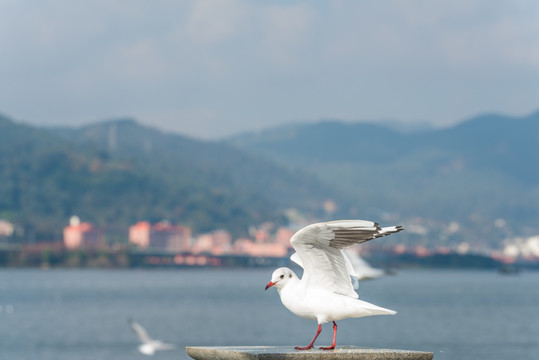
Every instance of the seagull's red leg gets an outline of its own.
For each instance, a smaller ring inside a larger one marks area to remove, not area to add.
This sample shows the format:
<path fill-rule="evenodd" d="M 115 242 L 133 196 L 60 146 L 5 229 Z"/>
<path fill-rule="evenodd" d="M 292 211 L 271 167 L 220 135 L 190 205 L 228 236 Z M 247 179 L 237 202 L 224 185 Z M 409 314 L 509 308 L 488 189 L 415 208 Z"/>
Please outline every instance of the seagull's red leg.
<path fill-rule="evenodd" d="M 333 336 L 333 341 L 331 346 L 329 347 L 320 347 L 320 349 L 325 350 L 333 350 L 335 348 L 336 342 L 336 336 L 337 326 L 335 321 L 333 321 L 333 331 L 334 329 Z"/>
<path fill-rule="evenodd" d="M 300 347 L 296 346 L 295 349 L 298 350 L 306 350 L 311 349 L 314 345 L 314 343 L 319 335 L 321 331 L 321 324 L 318 324 L 318 329 L 316 334 L 312 341 L 311 340 L 310 344 L 305 347 Z"/>

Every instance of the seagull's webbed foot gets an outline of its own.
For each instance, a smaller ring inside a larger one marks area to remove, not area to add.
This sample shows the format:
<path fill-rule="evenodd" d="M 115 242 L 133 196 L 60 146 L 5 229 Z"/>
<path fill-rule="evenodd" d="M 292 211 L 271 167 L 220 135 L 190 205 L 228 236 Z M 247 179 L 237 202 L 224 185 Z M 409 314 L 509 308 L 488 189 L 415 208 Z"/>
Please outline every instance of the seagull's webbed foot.
<path fill-rule="evenodd" d="M 321 347 L 318 349 L 323 350 L 331 350 L 335 349 L 335 346 L 330 346 L 328 347 Z"/>
<path fill-rule="evenodd" d="M 318 327 L 317 332 L 315 336 L 311 342 L 306 347 L 302 347 L 296 346 L 295 349 L 298 350 L 308 350 L 312 348 L 313 348 L 315 342 L 321 331 L 321 324 L 319 324 Z"/>

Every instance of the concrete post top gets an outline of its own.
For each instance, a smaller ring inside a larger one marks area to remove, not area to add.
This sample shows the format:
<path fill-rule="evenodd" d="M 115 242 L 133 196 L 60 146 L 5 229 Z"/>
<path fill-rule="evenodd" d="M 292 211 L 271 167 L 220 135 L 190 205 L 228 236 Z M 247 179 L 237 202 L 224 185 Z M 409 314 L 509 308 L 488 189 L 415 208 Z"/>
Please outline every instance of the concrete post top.
<path fill-rule="evenodd" d="M 428 352 L 387 349 L 377 349 L 352 346 L 340 346 L 331 351 L 325 350 L 313 349 L 305 351 L 300 351 L 288 346 L 230 346 L 226 347 L 186 347 L 187 354 L 196 360 L 429 360 L 433 359 L 433 352 Z"/>

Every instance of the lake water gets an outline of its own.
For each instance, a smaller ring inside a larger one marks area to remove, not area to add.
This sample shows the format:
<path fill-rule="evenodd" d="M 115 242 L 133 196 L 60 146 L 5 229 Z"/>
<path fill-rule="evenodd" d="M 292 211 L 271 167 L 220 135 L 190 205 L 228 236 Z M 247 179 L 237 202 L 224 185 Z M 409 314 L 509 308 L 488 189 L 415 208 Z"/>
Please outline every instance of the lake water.
<path fill-rule="evenodd" d="M 144 359 L 148 357 L 137 351 L 138 340 L 126 321 L 130 317 L 142 324 L 154 338 L 177 344 L 178 350 L 156 353 L 155 359 L 188 359 L 183 347 L 201 345 L 306 345 L 315 334 L 316 322 L 295 317 L 282 306 L 275 289 L 264 291 L 273 269 L 238 269 L 232 270 L 203 269 L 193 270 L 0 270 L 0 359 L 93 359 Z M 539 359 L 539 273 L 527 272 L 514 276 L 504 276 L 494 272 L 480 271 L 418 271 L 401 271 L 397 275 L 360 283 L 360 298 L 397 311 L 397 315 L 344 320 L 338 323 L 337 345 L 350 345 L 432 351 L 435 359 L 460 360 L 478 360 Z M 326 323 L 316 345 L 331 344 L 332 327 Z"/>

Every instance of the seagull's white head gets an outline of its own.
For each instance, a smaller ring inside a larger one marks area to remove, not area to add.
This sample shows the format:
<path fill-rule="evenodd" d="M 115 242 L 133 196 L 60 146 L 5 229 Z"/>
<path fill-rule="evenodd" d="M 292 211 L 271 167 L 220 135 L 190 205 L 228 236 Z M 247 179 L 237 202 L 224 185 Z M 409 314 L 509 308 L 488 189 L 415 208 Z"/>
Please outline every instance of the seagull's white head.
<path fill-rule="evenodd" d="M 283 267 L 275 270 L 272 275 L 271 280 L 266 286 L 265 290 L 271 287 L 275 286 L 279 291 L 290 281 L 297 278 L 296 274 L 290 269 L 285 267 Z"/>

